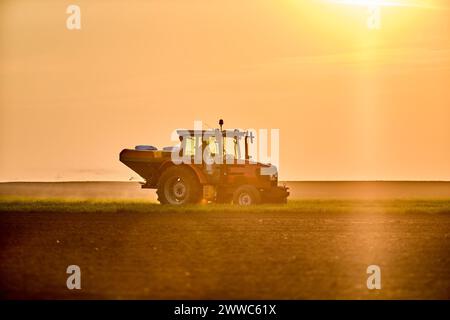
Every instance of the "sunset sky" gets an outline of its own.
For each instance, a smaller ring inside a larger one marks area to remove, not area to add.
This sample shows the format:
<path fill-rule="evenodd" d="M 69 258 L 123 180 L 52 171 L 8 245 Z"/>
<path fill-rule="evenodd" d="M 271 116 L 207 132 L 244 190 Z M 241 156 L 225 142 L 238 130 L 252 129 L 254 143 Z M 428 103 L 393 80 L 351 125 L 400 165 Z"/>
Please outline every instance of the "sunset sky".
<path fill-rule="evenodd" d="M 0 4 L 0 181 L 107 180 L 126 180 L 137 175 L 117 160 L 121 149 L 139 144 L 150 144 L 159 147 L 171 145 L 170 133 L 176 128 L 191 128 L 195 119 L 213 126 L 223 117 L 226 127 L 280 129 L 280 180 L 450 180 L 450 1 L 373 1 L 381 6 L 381 26 L 379 30 L 368 29 L 368 1 L 298 0 L 138 0 L 118 1 L 2 0 Z M 71 3 L 81 7 L 81 30 L 68 30 L 66 9 Z"/>

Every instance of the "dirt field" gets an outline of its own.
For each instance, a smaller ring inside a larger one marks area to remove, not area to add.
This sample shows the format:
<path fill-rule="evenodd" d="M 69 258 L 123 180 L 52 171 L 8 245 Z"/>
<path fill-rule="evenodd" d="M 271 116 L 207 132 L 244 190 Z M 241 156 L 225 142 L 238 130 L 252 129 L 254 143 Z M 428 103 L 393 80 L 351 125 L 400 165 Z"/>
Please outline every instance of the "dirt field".
<path fill-rule="evenodd" d="M 201 206 L 176 209 L 140 201 L 68 201 L 16 199 L 4 196 L 0 203 L 0 297 L 4 299 L 20 298 L 33 299 L 67 298 L 158 299 L 336 299 L 385 299 L 450 298 L 450 200 L 334 200 L 320 201 L 314 200 L 292 201 L 286 206 L 261 206 L 246 210 L 230 206 Z M 82 289 L 71 291 L 66 288 L 66 267 L 73 264 L 79 265 L 82 273 Z M 380 265 L 382 274 L 382 290 L 368 290 L 366 268 L 372 264 Z"/>

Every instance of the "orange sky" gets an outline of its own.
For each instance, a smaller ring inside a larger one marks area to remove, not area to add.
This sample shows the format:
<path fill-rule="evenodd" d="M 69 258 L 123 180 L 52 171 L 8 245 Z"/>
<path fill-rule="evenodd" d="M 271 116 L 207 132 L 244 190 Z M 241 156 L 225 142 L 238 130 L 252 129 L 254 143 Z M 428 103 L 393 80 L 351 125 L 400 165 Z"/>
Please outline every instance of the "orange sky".
<path fill-rule="evenodd" d="M 325 0 L 262 0 L 44 1 L 0 1 L 0 180 L 125 180 L 136 175 L 118 161 L 120 149 L 140 144 L 150 144 L 160 147 L 171 145 L 170 132 L 177 127 L 192 127 L 195 119 L 214 126 L 219 118 L 224 118 L 227 127 L 280 129 L 280 178 L 292 180 L 450 180 L 450 4 L 446 1 L 421 1 L 435 7 L 382 7 L 382 28 L 377 31 L 366 28 L 367 7 L 338 4 Z M 66 8 L 70 3 L 81 6 L 82 29 L 77 31 L 66 30 Z"/>

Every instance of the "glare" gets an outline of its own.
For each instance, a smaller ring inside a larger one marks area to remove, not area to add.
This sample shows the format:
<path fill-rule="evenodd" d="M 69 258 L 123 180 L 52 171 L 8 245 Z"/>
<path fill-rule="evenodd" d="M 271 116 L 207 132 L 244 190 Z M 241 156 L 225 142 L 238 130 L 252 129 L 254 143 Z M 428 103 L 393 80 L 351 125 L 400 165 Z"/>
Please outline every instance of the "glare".
<path fill-rule="evenodd" d="M 423 1 L 411 0 L 328 0 L 328 2 L 332 3 L 348 5 L 364 6 L 369 7 L 407 7 L 428 8 L 432 7 L 428 2 L 428 4 Z"/>
<path fill-rule="evenodd" d="M 329 2 L 341 4 L 352 5 L 366 6 L 370 7 L 375 6 L 400 6 L 401 4 L 400 2 L 396 1 L 373 0 L 329 0 Z"/>
<path fill-rule="evenodd" d="M 333 4 L 353 6 L 359 6 L 368 8 L 368 12 L 367 25 L 368 29 L 375 30 L 379 30 L 381 27 L 381 8 L 388 7 L 416 8 L 421 9 L 428 9 L 437 8 L 430 4 L 430 1 L 410 0 L 324 0 Z"/>

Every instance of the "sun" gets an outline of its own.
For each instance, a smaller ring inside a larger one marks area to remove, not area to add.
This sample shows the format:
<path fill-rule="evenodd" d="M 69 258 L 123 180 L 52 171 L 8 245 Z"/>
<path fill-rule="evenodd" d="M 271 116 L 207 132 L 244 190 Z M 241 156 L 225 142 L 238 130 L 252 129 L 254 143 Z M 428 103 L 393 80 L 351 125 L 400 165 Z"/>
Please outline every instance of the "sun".
<path fill-rule="evenodd" d="M 376 7 L 383 6 L 399 6 L 401 2 L 397 1 L 379 0 L 329 0 L 329 2 L 340 4 L 352 5 L 365 6 L 369 7 L 374 6 L 378 6 Z"/>

